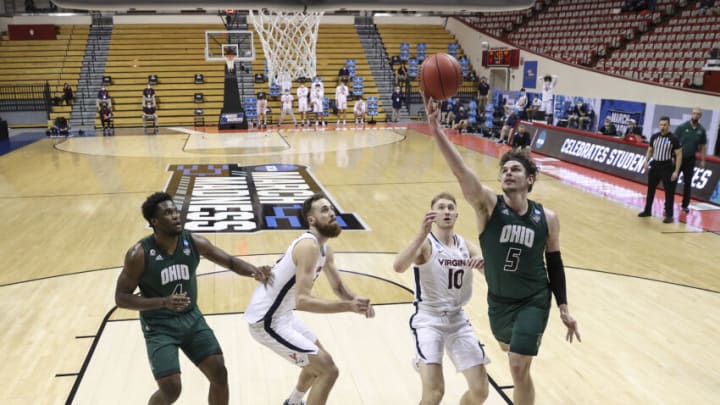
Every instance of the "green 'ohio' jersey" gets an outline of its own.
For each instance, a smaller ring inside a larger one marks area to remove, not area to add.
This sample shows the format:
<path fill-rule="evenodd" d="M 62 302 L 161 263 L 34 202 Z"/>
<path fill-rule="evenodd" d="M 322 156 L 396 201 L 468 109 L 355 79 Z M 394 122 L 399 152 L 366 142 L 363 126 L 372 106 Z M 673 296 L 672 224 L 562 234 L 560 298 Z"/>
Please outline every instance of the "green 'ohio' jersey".
<path fill-rule="evenodd" d="M 484 260 L 485 275 L 489 294 L 502 299 L 519 300 L 532 296 L 544 288 L 550 288 L 544 261 L 544 252 L 549 233 L 544 210 L 541 204 L 528 200 L 528 211 L 521 216 L 507 206 L 502 195 L 498 195 L 496 205 L 488 220 L 484 230 L 479 236 L 479 240 Z"/>
<path fill-rule="evenodd" d="M 173 253 L 169 254 L 159 247 L 153 235 L 144 238 L 140 242 L 144 249 L 145 262 L 144 270 L 139 282 L 139 288 L 143 297 L 165 297 L 175 293 L 181 294 L 186 292 L 191 301 L 185 312 L 189 312 L 196 307 L 197 297 L 197 288 L 196 271 L 200 257 L 189 231 L 182 231 L 178 238 L 178 243 Z M 176 316 L 177 312 L 163 308 L 155 310 L 141 311 L 140 316 L 146 318 L 160 318 Z"/>

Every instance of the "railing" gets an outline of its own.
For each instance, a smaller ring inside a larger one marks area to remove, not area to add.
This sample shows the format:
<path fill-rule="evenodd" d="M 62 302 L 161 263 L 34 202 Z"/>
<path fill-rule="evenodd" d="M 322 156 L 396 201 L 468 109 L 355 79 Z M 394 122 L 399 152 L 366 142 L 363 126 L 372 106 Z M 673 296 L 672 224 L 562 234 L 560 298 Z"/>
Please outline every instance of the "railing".
<path fill-rule="evenodd" d="M 35 111 L 50 111 L 51 103 L 51 95 L 49 83 L 33 83 L 9 85 L 0 86 L 0 112 Z"/>

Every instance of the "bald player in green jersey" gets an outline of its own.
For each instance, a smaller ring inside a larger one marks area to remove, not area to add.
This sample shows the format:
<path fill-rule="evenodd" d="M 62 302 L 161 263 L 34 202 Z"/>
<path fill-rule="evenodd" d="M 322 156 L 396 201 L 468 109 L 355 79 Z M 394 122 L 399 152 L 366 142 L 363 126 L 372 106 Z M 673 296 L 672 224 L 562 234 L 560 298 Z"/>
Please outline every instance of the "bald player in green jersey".
<path fill-rule="evenodd" d="M 204 237 L 185 231 L 177 209 L 170 194 L 162 192 L 151 194 L 142 205 L 142 214 L 153 229 L 153 233 L 130 248 L 126 255 L 123 269 L 117 281 L 115 297 L 118 307 L 140 311 L 140 321 L 146 344 L 148 358 L 159 389 L 149 399 L 148 405 L 163 405 L 175 403 L 181 392 L 181 385 L 178 349 L 182 349 L 188 358 L 200 369 L 210 382 L 208 401 L 210 405 L 227 405 L 229 400 L 227 374 L 221 348 L 213 332 L 207 324 L 197 305 L 197 284 L 196 271 L 201 256 L 242 276 L 254 277 L 258 281 L 265 283 L 273 282 L 270 266 L 258 267 L 230 255 L 212 244 Z M 133 294 L 137 287 L 140 291 L 139 295 Z"/>
<path fill-rule="evenodd" d="M 492 331 L 504 351 L 508 352 L 510 369 L 514 384 L 513 400 L 516 405 L 535 404 L 535 392 L 530 373 L 531 360 L 537 355 L 543 333 L 546 327 L 551 305 L 551 293 L 556 297 L 561 319 L 567 328 L 566 340 L 580 339 L 577 322 L 570 314 L 567 303 L 564 269 L 560 253 L 559 238 L 559 220 L 554 212 L 529 199 L 528 194 L 536 180 L 537 168 L 531 158 L 523 152 L 508 152 L 502 155 L 500 176 L 503 194 L 498 196 L 491 188 L 481 184 L 478 178 L 464 162 L 461 156 L 448 139 L 440 123 L 438 103 L 428 98 L 425 105 L 429 126 L 441 151 L 457 179 L 465 198 L 474 207 L 480 243 L 485 263 L 485 275 L 488 287 L 488 313 Z"/>

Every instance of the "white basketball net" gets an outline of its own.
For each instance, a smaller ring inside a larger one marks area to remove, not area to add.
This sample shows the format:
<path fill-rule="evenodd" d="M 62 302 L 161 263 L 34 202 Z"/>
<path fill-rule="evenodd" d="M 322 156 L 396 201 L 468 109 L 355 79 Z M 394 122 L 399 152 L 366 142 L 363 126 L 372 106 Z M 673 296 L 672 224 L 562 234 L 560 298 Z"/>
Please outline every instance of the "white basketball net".
<path fill-rule="evenodd" d="M 313 78 L 316 74 L 316 43 L 319 25 L 323 12 L 290 12 L 262 9 L 264 10 L 250 10 L 249 19 L 260 38 L 267 63 L 269 81 L 278 83 L 281 75 L 287 75 L 293 80 L 300 77 Z"/>

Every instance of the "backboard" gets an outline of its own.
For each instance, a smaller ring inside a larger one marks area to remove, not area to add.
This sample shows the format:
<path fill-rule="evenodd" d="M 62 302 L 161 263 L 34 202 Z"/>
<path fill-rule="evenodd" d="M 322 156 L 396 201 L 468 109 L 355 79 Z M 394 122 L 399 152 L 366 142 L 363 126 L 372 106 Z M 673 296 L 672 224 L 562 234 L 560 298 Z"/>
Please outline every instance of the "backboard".
<path fill-rule="evenodd" d="M 252 31 L 205 31 L 205 59 L 208 61 L 217 61 L 219 62 L 226 61 L 226 53 L 233 53 L 236 55 L 235 60 L 242 62 L 249 62 L 255 59 L 254 39 Z"/>

